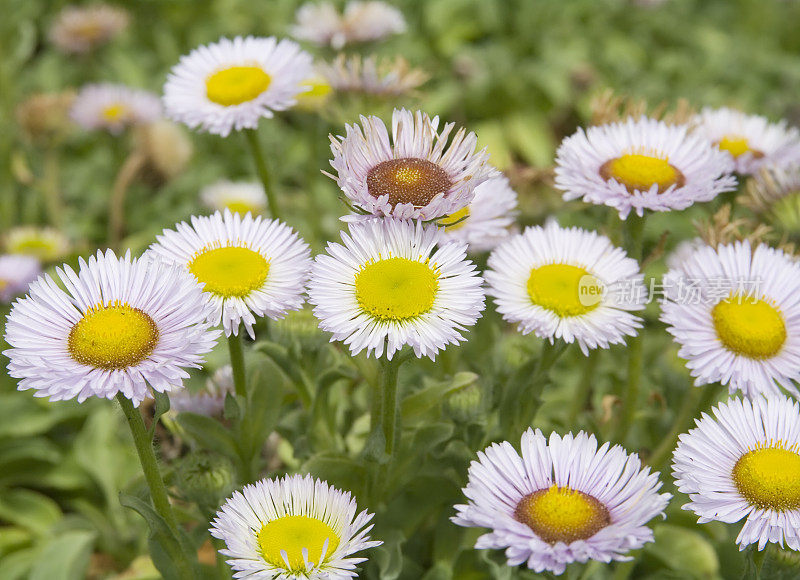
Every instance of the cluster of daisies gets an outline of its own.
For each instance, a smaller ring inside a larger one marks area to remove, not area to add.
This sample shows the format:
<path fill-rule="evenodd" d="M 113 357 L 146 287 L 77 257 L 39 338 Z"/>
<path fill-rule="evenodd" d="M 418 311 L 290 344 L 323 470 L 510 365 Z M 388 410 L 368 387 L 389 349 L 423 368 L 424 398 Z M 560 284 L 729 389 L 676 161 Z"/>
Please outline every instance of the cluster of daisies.
<path fill-rule="evenodd" d="M 215 214 L 195 217 L 164 231 L 140 259 L 105 251 L 80 262 L 77 271 L 65 265 L 31 283 L 27 296 L 15 302 L 6 325 L 8 369 L 21 388 L 55 400 L 124 396 L 138 405 L 154 391 L 178 393 L 189 368 L 200 366 L 220 335 L 237 336 L 242 328 L 253 339 L 257 317 L 280 318 L 309 300 L 320 327 L 355 353 L 391 360 L 402 348 L 432 359 L 445 347 L 458 344 L 480 317 L 488 293 L 505 320 L 545 340 L 577 343 L 583 353 L 621 343 L 638 334 L 647 297 L 638 259 L 595 232 L 548 223 L 518 232 L 513 228 L 517 197 L 506 178 L 491 166 L 474 133 L 418 111 L 394 110 L 390 124 L 367 115 L 331 139 L 331 174 L 351 210 L 340 238 L 312 260 L 308 245 L 285 222 L 263 218 L 264 190 L 250 184 L 220 183 L 202 195 Z M 676 482 L 701 522 L 747 520 L 738 538 L 739 546 L 776 542 L 800 550 L 800 406 L 783 395 L 800 377 L 800 265 L 780 250 L 739 243 L 720 247 L 699 246 L 686 252 L 664 278 L 676 289 L 662 300 L 662 317 L 699 385 L 718 382 L 746 395 L 719 405 L 682 438 L 673 458 Z M 476 542 L 476 548 L 504 549 L 509 564 L 561 574 L 570 562 L 623 560 L 654 537 L 646 523 L 664 511 L 669 500 L 656 474 L 635 455 L 583 432 L 563 436 L 530 429 L 522 435 L 519 453 L 508 441 L 491 445 L 470 465 L 465 504 L 456 506 L 455 524 L 491 529 Z M 624 219 L 632 212 L 681 210 L 736 188 L 734 173 L 749 174 L 764 167 L 791 168 L 800 160 L 798 131 L 728 110 L 704 111 L 688 125 L 671 125 L 647 117 L 583 130 L 564 140 L 557 154 L 556 184 L 565 197 L 610 206 Z M 355 578 L 361 558 L 352 555 L 381 543 L 370 539 L 372 513 L 359 512 L 352 496 L 310 476 L 295 476 L 260 481 L 234 494 L 217 513 L 210 532 L 226 544 L 223 553 L 239 578 Z M 312 73 L 312 58 L 293 41 L 251 37 L 227 39 L 194 50 L 174 67 L 163 90 L 165 115 L 190 127 L 222 136 L 257 127 L 260 119 L 295 105 Z M 335 46 L 371 38 L 352 36 L 349 21 L 375 14 L 377 2 L 350 3 L 342 16 L 326 5 L 316 7 L 316 33 L 298 28 L 295 36 Z M 109 131 L 140 117 L 148 107 L 118 108 L 117 100 L 102 101 Z M 232 380 L 222 373 L 209 390 L 209 412 Z M 483 278 L 467 254 L 493 249 Z M 379 34 L 402 31 L 401 18 Z M 691 288 L 695 301 L 678 292 Z"/>

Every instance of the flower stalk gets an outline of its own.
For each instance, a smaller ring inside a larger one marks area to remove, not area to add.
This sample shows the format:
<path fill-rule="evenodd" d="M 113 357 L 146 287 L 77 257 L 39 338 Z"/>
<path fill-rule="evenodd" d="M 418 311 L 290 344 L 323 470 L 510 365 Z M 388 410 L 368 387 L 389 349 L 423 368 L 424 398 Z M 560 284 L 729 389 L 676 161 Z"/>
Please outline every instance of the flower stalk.
<path fill-rule="evenodd" d="M 253 129 L 245 129 L 243 132 L 249 145 L 254 161 L 259 178 L 262 183 L 267 199 L 271 217 L 276 220 L 281 218 L 279 209 L 275 193 L 272 187 L 271 177 L 263 153 L 257 130 Z"/>

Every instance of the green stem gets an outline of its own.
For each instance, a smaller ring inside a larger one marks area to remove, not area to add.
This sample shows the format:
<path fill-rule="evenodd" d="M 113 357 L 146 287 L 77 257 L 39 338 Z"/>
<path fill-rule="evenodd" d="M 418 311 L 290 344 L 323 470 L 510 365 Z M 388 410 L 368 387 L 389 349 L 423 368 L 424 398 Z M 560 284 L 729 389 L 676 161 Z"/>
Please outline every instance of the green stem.
<path fill-rule="evenodd" d="M 654 451 L 647 462 L 654 470 L 659 470 L 672 453 L 680 434 L 689 428 L 691 419 L 695 417 L 699 411 L 706 409 L 718 393 L 719 383 L 712 383 L 702 388 L 690 387 L 684 398 L 681 406 L 675 416 L 671 430 Z"/>
<path fill-rule="evenodd" d="M 235 390 L 236 394 L 246 401 L 247 397 L 245 366 L 240 336 L 231 334 L 228 338 L 229 351 Z"/>
<path fill-rule="evenodd" d="M 398 418 L 397 397 L 397 388 L 399 369 L 401 362 L 401 353 L 396 353 L 393 360 L 381 359 L 382 366 L 381 381 L 382 400 L 381 417 L 382 427 L 386 443 L 385 450 L 390 462 L 394 453 L 397 423 Z"/>
<path fill-rule="evenodd" d="M 602 350 L 600 349 L 593 349 L 589 354 L 585 362 L 584 372 L 579 383 L 574 397 L 571 406 L 567 424 L 571 426 L 575 424 L 580 414 L 589 407 L 593 385 L 596 378 L 596 371 Z"/>
<path fill-rule="evenodd" d="M 251 150 L 259 177 L 264 188 L 267 197 L 270 214 L 273 219 L 280 219 L 280 214 L 275 194 L 272 188 L 270 175 L 258 136 L 257 130 L 253 129 L 245 129 L 243 132 L 247 140 Z"/>
<path fill-rule="evenodd" d="M 638 400 L 643 366 L 643 353 L 642 330 L 639 334 L 628 341 L 628 359 L 626 388 L 623 403 L 623 411 L 618 426 L 616 437 L 617 441 L 624 441 L 632 424 Z M 626 248 L 629 257 L 641 262 L 643 251 L 643 237 L 646 218 L 630 213 L 625 223 L 624 236 Z"/>
<path fill-rule="evenodd" d="M 513 428 L 511 432 L 515 434 L 523 432 L 530 426 L 541 403 L 541 395 L 550 382 L 550 371 L 556 362 L 567 348 L 568 344 L 560 339 L 552 343 L 545 339 L 542 343 L 539 359 L 530 361 L 518 369 L 508 387 L 507 399 L 505 408 L 513 418 L 511 422 Z"/>
<path fill-rule="evenodd" d="M 134 407 L 131 400 L 119 393 L 116 398 L 128 422 L 140 462 L 155 510 L 163 519 L 178 542 L 178 524 L 170 503 L 165 485 L 160 472 L 152 443 L 139 410 Z M 192 565 L 181 552 L 175 563 L 180 577 L 190 580 L 193 578 Z"/>

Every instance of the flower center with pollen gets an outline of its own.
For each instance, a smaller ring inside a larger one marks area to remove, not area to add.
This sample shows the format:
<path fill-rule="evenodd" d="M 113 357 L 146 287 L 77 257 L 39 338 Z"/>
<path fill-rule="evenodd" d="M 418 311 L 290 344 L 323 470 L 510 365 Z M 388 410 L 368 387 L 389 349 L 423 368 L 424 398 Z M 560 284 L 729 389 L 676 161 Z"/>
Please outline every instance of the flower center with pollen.
<path fill-rule="evenodd" d="M 383 320 L 403 321 L 419 316 L 429 311 L 433 305 L 439 289 L 438 273 L 426 263 L 403 258 L 394 257 L 365 264 L 355 277 L 355 288 L 356 298 L 361 308 L 374 317 Z"/>
<path fill-rule="evenodd" d="M 105 306 L 99 305 L 89 308 L 70 331 L 67 343 L 68 351 L 73 359 L 78 363 L 108 370 L 119 370 L 138 364 L 152 353 L 158 341 L 159 334 L 157 326 L 151 317 L 144 312 L 127 304 L 116 301 Z"/>
<path fill-rule="evenodd" d="M 658 185 L 658 193 L 662 193 L 674 185 L 680 187 L 685 184 L 685 176 L 666 159 L 642 154 L 626 154 L 603 163 L 599 170 L 601 177 L 607 181 L 613 179 L 625 186 L 629 193 L 636 191 L 649 191 L 653 185 Z"/>
<path fill-rule="evenodd" d="M 339 545 L 340 539 L 334 530 L 326 523 L 318 519 L 305 516 L 290 515 L 273 520 L 265 524 L 259 532 L 257 538 L 261 553 L 265 561 L 277 567 L 286 569 L 288 559 L 288 568 L 296 572 L 302 572 L 307 571 L 302 550 L 307 550 L 307 558 L 310 563 L 318 564 L 333 553 Z"/>
<path fill-rule="evenodd" d="M 733 467 L 732 475 L 737 491 L 752 505 L 764 509 L 779 511 L 792 510 L 800 508 L 800 457 L 793 447 L 786 449 L 780 441 L 778 444 L 768 447 L 761 447 L 744 454 Z"/>
<path fill-rule="evenodd" d="M 209 100 L 215 103 L 225 106 L 237 105 L 254 99 L 267 90 L 271 83 L 271 76 L 258 66 L 233 66 L 213 73 L 206 80 L 206 93 Z"/>
<path fill-rule="evenodd" d="M 733 135 L 722 137 L 717 144 L 720 150 L 726 151 L 736 158 L 746 153 L 750 153 L 754 159 L 763 158 L 764 156 L 763 152 L 756 150 L 750 148 L 748 139 L 744 137 Z"/>
<path fill-rule="evenodd" d="M 566 264 L 548 264 L 532 269 L 527 284 L 527 292 L 533 304 L 554 312 L 561 317 L 567 317 L 583 315 L 593 310 L 599 305 L 602 295 L 602 288 L 599 281 L 586 270 L 580 267 Z"/>
<path fill-rule="evenodd" d="M 226 298 L 233 297 L 244 297 L 262 286 L 266 280 L 270 269 L 269 261 L 259 253 L 248 248 L 242 247 L 229 246 L 225 247 L 202 250 L 195 257 L 189 265 L 189 269 L 199 282 L 204 284 L 204 291 Z"/>
<path fill-rule="evenodd" d="M 422 207 L 428 204 L 437 195 L 448 191 L 453 185 L 448 175 L 440 166 L 427 160 L 416 158 L 403 158 L 390 160 L 382 162 L 370 169 L 367 175 L 367 183 L 368 193 L 376 199 L 384 195 L 388 195 L 388 201 L 393 206 L 399 203 L 409 203 L 417 207 Z"/>
<path fill-rule="evenodd" d="M 602 503 L 592 496 L 568 487 L 552 486 L 524 496 L 517 506 L 514 513 L 515 519 L 531 528 L 543 541 L 553 544 L 560 542 L 568 544 L 575 541 L 589 538 L 611 523 L 609 511 Z"/>
<path fill-rule="evenodd" d="M 712 309 L 712 319 L 718 338 L 727 349 L 737 354 L 754 359 L 765 359 L 773 357 L 780 351 L 787 337 L 786 328 L 782 315 L 778 309 L 767 301 L 735 294 L 727 299 L 721 301 Z"/>

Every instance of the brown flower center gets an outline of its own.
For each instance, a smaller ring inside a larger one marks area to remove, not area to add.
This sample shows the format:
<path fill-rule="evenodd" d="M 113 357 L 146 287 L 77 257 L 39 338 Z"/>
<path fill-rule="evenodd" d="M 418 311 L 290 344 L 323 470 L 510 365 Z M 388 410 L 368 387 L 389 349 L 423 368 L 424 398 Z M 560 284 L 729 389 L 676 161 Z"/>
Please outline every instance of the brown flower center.
<path fill-rule="evenodd" d="M 440 166 L 427 160 L 416 158 L 403 158 L 390 160 L 382 162 L 370 169 L 367 175 L 367 185 L 369 194 L 376 199 L 384 195 L 389 195 L 389 203 L 393 206 L 399 203 L 410 203 L 417 207 L 424 207 L 437 195 L 448 191 L 453 185 L 448 175 Z"/>

